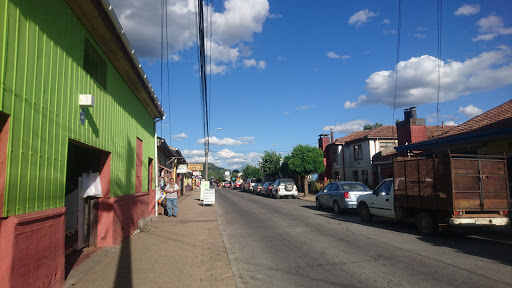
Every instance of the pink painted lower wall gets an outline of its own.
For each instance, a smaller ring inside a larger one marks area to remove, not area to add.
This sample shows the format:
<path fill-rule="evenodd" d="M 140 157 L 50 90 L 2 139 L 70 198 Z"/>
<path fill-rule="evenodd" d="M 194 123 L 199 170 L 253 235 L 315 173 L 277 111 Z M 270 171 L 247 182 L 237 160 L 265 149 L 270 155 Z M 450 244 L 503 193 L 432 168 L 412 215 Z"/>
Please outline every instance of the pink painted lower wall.
<path fill-rule="evenodd" d="M 110 198 L 104 197 L 99 200 L 98 213 L 97 246 L 103 247 L 108 246 L 114 246 L 119 244 L 133 233 L 137 228 L 138 220 L 154 214 L 154 202 L 155 197 L 154 192 L 139 192 L 134 194 Z M 149 208 L 151 202 L 153 205 L 152 209 Z"/>
<path fill-rule="evenodd" d="M 65 253 L 64 249 L 65 233 L 65 207 L 12 216 L 0 219 L 0 287 L 62 287 L 65 282 Z"/>

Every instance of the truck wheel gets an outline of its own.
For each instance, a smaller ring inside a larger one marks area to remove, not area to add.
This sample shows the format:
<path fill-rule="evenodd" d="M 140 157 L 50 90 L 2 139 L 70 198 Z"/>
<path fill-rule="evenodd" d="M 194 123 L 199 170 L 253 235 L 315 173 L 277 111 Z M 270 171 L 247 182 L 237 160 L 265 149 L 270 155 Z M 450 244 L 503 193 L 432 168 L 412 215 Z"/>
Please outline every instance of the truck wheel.
<path fill-rule="evenodd" d="M 372 218 L 372 216 L 366 203 L 363 202 L 358 205 L 358 209 L 359 215 L 362 221 L 365 222 L 370 222 Z"/>
<path fill-rule="evenodd" d="M 316 199 L 316 208 L 320 210 L 322 208 L 322 204 L 321 206 L 319 199 Z"/>
<path fill-rule="evenodd" d="M 341 214 L 341 210 L 337 201 L 334 201 L 333 205 L 333 209 L 335 214 Z"/>
<path fill-rule="evenodd" d="M 438 226 L 435 222 L 432 214 L 426 212 L 422 212 L 417 215 L 416 219 L 416 223 L 419 230 L 421 234 L 426 235 L 431 235 L 438 231 Z"/>

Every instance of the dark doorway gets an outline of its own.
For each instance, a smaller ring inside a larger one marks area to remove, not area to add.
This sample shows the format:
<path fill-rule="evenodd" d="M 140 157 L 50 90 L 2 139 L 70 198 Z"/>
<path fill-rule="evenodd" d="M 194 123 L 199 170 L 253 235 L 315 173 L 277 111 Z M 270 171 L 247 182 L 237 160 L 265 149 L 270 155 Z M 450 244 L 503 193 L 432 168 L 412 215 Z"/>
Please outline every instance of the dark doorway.
<path fill-rule="evenodd" d="M 3 210 L 5 186 L 6 173 L 7 155 L 8 142 L 9 130 L 9 115 L 4 113 L 0 112 L 0 217 L 4 216 L 3 215 Z"/>
<path fill-rule="evenodd" d="M 110 152 L 104 151 L 73 140 L 69 140 L 67 158 L 66 181 L 66 195 L 65 199 L 66 213 L 66 234 L 65 238 L 66 260 L 66 276 L 79 257 L 83 248 L 96 246 L 98 218 L 98 198 L 94 197 L 83 197 L 79 191 L 80 181 L 83 174 L 101 173 L 104 168 Z"/>

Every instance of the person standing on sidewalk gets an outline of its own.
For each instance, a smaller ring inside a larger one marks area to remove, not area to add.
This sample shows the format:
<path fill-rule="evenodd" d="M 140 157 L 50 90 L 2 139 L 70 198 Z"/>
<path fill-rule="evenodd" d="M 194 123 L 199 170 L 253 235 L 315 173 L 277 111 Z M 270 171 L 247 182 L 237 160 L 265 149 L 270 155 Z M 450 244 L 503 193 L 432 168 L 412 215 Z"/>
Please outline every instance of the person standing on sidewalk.
<path fill-rule="evenodd" d="M 178 196 L 177 194 L 179 190 L 179 186 L 174 182 L 174 178 L 170 178 L 170 181 L 165 188 L 166 198 L 166 202 L 168 217 L 177 217 L 178 208 L 177 204 Z"/>

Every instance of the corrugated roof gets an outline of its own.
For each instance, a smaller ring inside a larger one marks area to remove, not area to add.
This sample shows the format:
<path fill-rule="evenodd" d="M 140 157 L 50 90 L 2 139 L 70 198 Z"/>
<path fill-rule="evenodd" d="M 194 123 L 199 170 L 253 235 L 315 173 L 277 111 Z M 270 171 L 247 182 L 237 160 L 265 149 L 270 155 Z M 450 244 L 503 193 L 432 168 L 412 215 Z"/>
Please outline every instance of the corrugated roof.
<path fill-rule="evenodd" d="M 443 138 L 458 135 L 473 133 L 487 130 L 492 129 L 497 129 L 509 127 L 512 127 L 512 99 L 484 113 L 474 117 L 467 121 L 453 128 L 446 132 L 441 134 L 439 138 Z"/>

